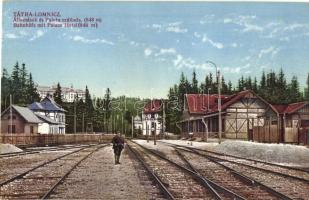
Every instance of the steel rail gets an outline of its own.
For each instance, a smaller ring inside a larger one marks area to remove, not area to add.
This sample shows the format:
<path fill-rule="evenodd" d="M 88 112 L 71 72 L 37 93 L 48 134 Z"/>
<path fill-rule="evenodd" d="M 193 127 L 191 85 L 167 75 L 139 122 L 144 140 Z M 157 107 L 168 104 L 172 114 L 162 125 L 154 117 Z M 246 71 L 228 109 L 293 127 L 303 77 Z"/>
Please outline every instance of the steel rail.
<path fill-rule="evenodd" d="M 286 174 L 279 172 L 268 169 L 263 168 L 254 166 L 247 164 L 239 162 L 226 159 L 212 156 L 208 155 L 205 155 L 214 159 L 220 160 L 226 162 L 228 162 L 240 165 L 262 171 L 269 173 L 275 174 L 281 176 L 298 180 L 299 181 L 301 181 L 309 184 L 309 180 L 304 178 L 299 177 L 287 174 Z M 197 151 L 199 150 L 192 149 L 192 150 Z"/>
<path fill-rule="evenodd" d="M 244 175 L 225 165 L 217 161 L 213 158 L 210 156 L 205 155 L 195 150 L 188 148 L 190 150 L 183 149 L 178 147 L 174 147 L 176 148 L 187 152 L 193 153 L 196 155 L 198 155 L 204 157 L 217 164 L 232 172 L 236 177 L 250 184 L 254 185 L 258 185 L 260 186 L 272 194 L 276 196 L 281 199 L 286 200 L 292 200 L 291 198 L 267 186 L 262 183 Z"/>
<path fill-rule="evenodd" d="M 221 200 L 222 198 L 218 193 L 212 186 L 210 182 L 214 183 L 213 182 L 197 173 L 175 162 L 160 154 L 139 144 L 133 141 L 131 141 L 147 151 L 160 158 L 169 162 L 186 172 L 189 173 L 195 177 L 205 188 L 209 189 L 216 198 Z M 236 199 L 244 199 L 244 198 L 217 184 L 215 185 L 218 187 L 220 187 L 220 189 L 231 195 L 236 197 Z"/>
<path fill-rule="evenodd" d="M 140 155 L 128 144 L 126 145 L 128 148 L 130 150 L 143 166 L 147 171 L 153 178 L 160 188 L 163 193 L 168 199 L 172 200 L 176 199 L 175 198 L 168 189 L 167 189 L 162 181 L 150 168 L 142 159 Z"/>
<path fill-rule="evenodd" d="M 309 180 L 307 179 L 296 176 L 290 175 L 268 169 L 263 168 L 254 166 L 247 164 L 235 161 L 227 160 L 229 159 L 220 158 L 209 155 L 206 155 L 215 159 L 216 159 L 232 163 L 241 165 L 252 168 L 257 170 L 261 170 L 266 172 L 278 175 L 285 177 L 294 179 L 307 183 L 309 183 Z M 198 148 L 190 147 L 185 146 L 181 145 L 172 144 L 167 142 L 162 142 L 172 146 L 177 146 L 182 148 L 186 148 L 190 149 L 204 152 L 209 153 L 207 150 L 203 150 Z M 306 172 L 308 171 L 298 170 L 298 168 L 296 168 L 292 170 L 296 170 L 304 172 Z M 218 155 L 225 156 L 230 156 L 228 155 L 217 153 Z M 246 160 L 245 158 L 240 158 L 238 159 L 242 159 Z M 259 162 L 258 160 L 257 162 Z M 270 163 L 269 165 L 271 165 Z"/>
<path fill-rule="evenodd" d="M 242 199 L 244 200 L 245 198 L 226 188 L 221 188 L 223 187 L 214 182 L 209 179 L 206 178 L 194 167 L 193 166 L 184 156 L 179 150 L 175 149 L 177 153 L 180 157 L 189 167 L 191 169 L 198 174 L 204 179 L 210 183 L 208 184 L 210 184 L 218 190 L 219 190 L 224 193 L 228 193 L 228 194 L 233 196 L 237 199 Z"/>
<path fill-rule="evenodd" d="M 85 156 L 75 164 L 71 167 L 71 169 L 66 172 L 47 192 L 43 195 L 41 199 L 45 199 L 49 198 L 49 197 L 58 185 L 60 185 L 69 174 L 83 161 L 93 154 L 94 153 L 100 149 L 105 147 L 110 145 L 108 144 L 101 146 L 98 147 L 90 153 Z"/>
<path fill-rule="evenodd" d="M 18 156 L 23 155 L 27 155 L 32 154 L 41 153 L 45 151 L 54 151 L 70 149 L 78 148 L 83 147 L 87 147 L 97 145 L 95 144 L 90 144 L 88 145 L 76 145 L 68 147 L 59 147 L 48 149 L 42 149 L 38 150 L 36 149 L 32 150 L 28 150 L 20 152 L 16 152 L 6 153 L 0 154 L 0 159 L 3 158 Z"/>
<path fill-rule="evenodd" d="M 31 172 L 43 166 L 53 162 L 62 158 L 78 152 L 83 150 L 89 147 L 83 147 L 83 148 L 70 152 L 61 156 L 55 158 L 49 161 L 47 161 L 32 168 L 13 177 L 0 183 L 0 187 L 22 177 Z"/>
<path fill-rule="evenodd" d="M 204 149 L 201 149 L 193 147 L 189 147 L 182 145 L 173 144 L 168 142 L 162 141 L 157 141 L 159 142 L 174 145 L 182 147 L 185 147 L 195 149 L 200 151 L 204 151 L 205 152 L 214 154 L 224 156 L 231 157 L 239 159 L 248 160 L 246 161 L 251 161 L 259 163 L 267 164 L 273 166 L 289 169 L 304 172 L 309 172 L 309 169 L 305 169 L 296 167 L 282 165 L 265 161 L 260 160 L 251 158 L 247 158 L 239 156 L 223 153 L 216 152 Z"/>

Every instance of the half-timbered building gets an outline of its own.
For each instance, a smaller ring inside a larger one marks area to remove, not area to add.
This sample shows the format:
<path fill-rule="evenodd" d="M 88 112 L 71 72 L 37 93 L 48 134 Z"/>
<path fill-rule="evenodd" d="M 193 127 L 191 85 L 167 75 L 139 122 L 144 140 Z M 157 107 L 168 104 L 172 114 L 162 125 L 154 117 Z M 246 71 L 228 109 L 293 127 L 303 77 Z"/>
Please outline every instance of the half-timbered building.
<path fill-rule="evenodd" d="M 253 126 L 263 126 L 267 117 L 273 124 L 279 124 L 278 118 L 279 116 L 277 110 L 269 103 L 250 90 L 246 90 L 233 95 L 228 96 L 224 95 L 220 96 L 222 104 L 221 106 L 222 122 L 222 129 L 223 137 L 239 139 L 246 139 L 250 140 L 253 139 Z M 218 117 L 219 113 L 218 108 L 218 95 L 187 94 L 185 97 L 185 108 L 183 114 L 182 119 L 178 124 L 184 136 L 186 137 L 188 133 L 192 132 L 198 136 L 205 136 L 205 134 L 218 134 Z"/>
<path fill-rule="evenodd" d="M 280 116 L 281 125 L 280 128 L 281 136 L 280 141 L 290 143 L 299 143 L 308 144 L 309 142 L 309 131 L 308 133 L 309 127 L 309 102 L 296 102 L 298 103 L 294 103 L 285 105 L 274 105 L 274 106 L 277 110 Z"/>

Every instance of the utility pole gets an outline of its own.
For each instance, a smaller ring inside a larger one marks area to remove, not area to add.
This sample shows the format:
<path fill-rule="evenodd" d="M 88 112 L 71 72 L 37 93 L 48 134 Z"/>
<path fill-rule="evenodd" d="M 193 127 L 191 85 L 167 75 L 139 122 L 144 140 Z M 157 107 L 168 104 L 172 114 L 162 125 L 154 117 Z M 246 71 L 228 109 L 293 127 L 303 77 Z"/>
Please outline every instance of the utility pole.
<path fill-rule="evenodd" d="M 13 127 L 12 116 L 12 96 L 10 93 L 10 129 L 11 139 L 12 137 L 12 131 Z"/>
<path fill-rule="evenodd" d="M 219 114 L 218 119 L 218 130 L 219 140 L 219 144 L 221 143 L 222 135 L 222 126 L 221 109 L 221 84 L 220 69 L 219 71 L 215 63 L 211 61 L 205 61 L 208 63 L 212 64 L 216 69 L 217 78 L 218 86 L 218 116 Z"/>
<path fill-rule="evenodd" d="M 133 126 L 134 128 L 133 119 L 133 115 L 132 114 L 131 119 L 132 133 L 132 140 L 133 138 L 133 133 L 134 129 Z"/>
<path fill-rule="evenodd" d="M 208 102 L 207 108 L 207 112 L 209 112 L 209 101 L 210 99 L 209 95 L 210 93 L 209 92 L 211 89 L 212 88 L 208 88 L 208 94 L 207 97 L 208 97 L 207 104 Z"/>
<path fill-rule="evenodd" d="M 74 100 L 74 132 L 76 135 L 76 103 Z"/>
<path fill-rule="evenodd" d="M 218 104 L 219 118 L 218 116 L 219 122 L 219 144 L 221 143 L 222 137 L 222 123 L 221 108 L 221 81 L 220 70 L 218 70 Z"/>
<path fill-rule="evenodd" d="M 124 132 L 124 123 L 123 118 L 124 118 L 122 113 L 121 126 L 121 134 L 125 133 Z"/>
<path fill-rule="evenodd" d="M 83 134 L 85 129 L 84 128 L 84 112 L 82 115 L 82 132 Z"/>
<path fill-rule="evenodd" d="M 156 145 L 156 133 L 157 127 L 157 123 L 155 121 L 154 126 L 154 145 Z"/>
<path fill-rule="evenodd" d="M 115 113 L 112 119 L 112 123 L 114 124 L 113 127 L 113 133 L 116 133 L 116 128 L 115 117 L 116 119 Z"/>
<path fill-rule="evenodd" d="M 164 137 L 165 135 L 165 116 L 166 118 L 165 113 L 165 104 L 163 100 L 162 99 L 163 107 L 163 112 L 162 125 L 162 130 Z"/>
<path fill-rule="evenodd" d="M 149 143 L 149 126 L 146 121 L 146 129 L 147 139 L 147 143 Z"/>
<path fill-rule="evenodd" d="M 104 116 L 103 127 L 103 132 L 106 132 L 106 112 L 104 112 Z"/>

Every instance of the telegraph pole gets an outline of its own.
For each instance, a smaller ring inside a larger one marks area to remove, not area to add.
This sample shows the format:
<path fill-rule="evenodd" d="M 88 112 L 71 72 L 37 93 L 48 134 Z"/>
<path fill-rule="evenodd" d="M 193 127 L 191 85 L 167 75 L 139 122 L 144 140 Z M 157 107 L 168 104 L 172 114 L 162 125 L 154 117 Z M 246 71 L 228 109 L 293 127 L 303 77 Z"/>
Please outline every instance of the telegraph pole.
<path fill-rule="evenodd" d="M 165 104 L 163 100 L 162 99 L 163 107 L 163 112 L 162 125 L 162 132 L 164 133 L 162 133 L 165 137 L 165 116 L 166 118 L 165 113 Z"/>
<path fill-rule="evenodd" d="M 218 119 L 218 127 L 219 125 L 218 129 L 219 143 L 219 144 L 221 143 L 222 135 L 222 125 L 221 108 L 221 84 L 220 69 L 219 71 L 215 63 L 211 61 L 205 61 L 208 63 L 212 64 L 216 69 L 217 78 L 218 86 L 218 116 L 219 114 Z"/>
<path fill-rule="evenodd" d="M 133 119 L 133 114 L 131 117 L 131 124 L 132 128 L 131 126 L 132 130 L 132 140 L 133 138 L 133 133 L 134 129 L 133 126 L 134 128 Z"/>
<path fill-rule="evenodd" d="M 82 115 L 82 121 L 83 119 L 82 124 L 82 133 L 84 133 L 84 112 Z"/>
<path fill-rule="evenodd" d="M 218 97 L 219 95 L 218 100 L 218 104 L 219 118 L 218 116 L 219 120 L 219 144 L 221 143 L 222 137 L 222 123 L 221 108 L 221 81 L 220 70 L 218 70 Z"/>
<path fill-rule="evenodd" d="M 12 123 L 12 96 L 10 93 L 10 132 L 12 138 L 13 121 Z"/>
<path fill-rule="evenodd" d="M 76 103 L 74 100 L 74 132 L 76 135 Z"/>

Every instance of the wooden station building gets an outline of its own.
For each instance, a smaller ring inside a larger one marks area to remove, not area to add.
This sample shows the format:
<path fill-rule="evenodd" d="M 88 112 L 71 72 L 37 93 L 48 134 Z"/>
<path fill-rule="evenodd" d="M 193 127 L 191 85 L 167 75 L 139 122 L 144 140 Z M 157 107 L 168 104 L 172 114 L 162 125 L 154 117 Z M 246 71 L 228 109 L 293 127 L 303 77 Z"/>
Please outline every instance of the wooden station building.
<path fill-rule="evenodd" d="M 299 134 L 297 133 L 295 128 L 291 131 L 289 127 L 296 123 L 299 131 L 299 127 L 309 126 L 309 105 L 303 102 L 301 103 L 285 105 L 272 105 L 249 89 L 232 95 L 221 95 L 222 135 L 224 138 L 251 140 L 262 142 L 290 142 L 299 143 Z M 186 94 L 185 97 L 184 110 L 181 121 L 177 122 L 178 126 L 181 130 L 183 137 L 187 137 L 191 131 L 195 137 L 217 136 L 218 132 L 218 95 L 192 94 Z M 293 134 L 298 136 L 290 136 Z"/>

